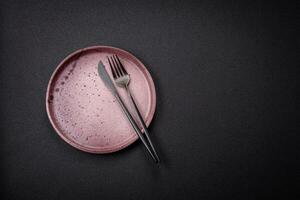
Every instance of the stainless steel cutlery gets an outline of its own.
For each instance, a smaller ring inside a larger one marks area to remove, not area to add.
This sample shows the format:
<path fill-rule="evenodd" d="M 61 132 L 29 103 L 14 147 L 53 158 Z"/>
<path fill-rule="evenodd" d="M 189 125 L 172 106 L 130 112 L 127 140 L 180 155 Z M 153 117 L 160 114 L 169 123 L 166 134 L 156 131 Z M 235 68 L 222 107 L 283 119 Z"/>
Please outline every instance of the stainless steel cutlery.
<path fill-rule="evenodd" d="M 106 70 L 101 60 L 98 65 L 98 72 L 100 77 L 103 81 L 106 86 L 112 93 L 115 97 L 121 108 L 138 136 L 141 140 L 144 145 L 155 162 L 160 162 L 160 160 L 149 136 L 149 132 L 136 103 L 129 89 L 130 77 L 124 66 L 116 54 L 110 57 L 107 57 L 113 77 L 113 81 L 112 80 Z M 133 118 L 131 114 L 125 105 L 116 88 L 113 82 L 114 81 L 117 86 L 125 89 L 136 113 L 146 137 L 144 137 L 138 125 Z"/>

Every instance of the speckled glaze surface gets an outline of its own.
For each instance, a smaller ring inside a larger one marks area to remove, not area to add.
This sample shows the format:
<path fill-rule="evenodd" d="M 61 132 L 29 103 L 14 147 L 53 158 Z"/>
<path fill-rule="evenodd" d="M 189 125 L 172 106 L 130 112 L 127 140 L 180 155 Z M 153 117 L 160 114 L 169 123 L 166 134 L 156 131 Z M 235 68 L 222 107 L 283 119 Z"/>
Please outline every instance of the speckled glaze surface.
<path fill-rule="evenodd" d="M 106 57 L 113 54 L 117 54 L 123 63 L 131 78 L 131 82 L 129 86 L 147 125 L 149 125 L 153 117 L 156 105 L 156 95 L 153 81 L 145 66 L 135 57 L 126 51 L 117 48 L 106 46 L 93 46 L 76 51 L 63 60 L 58 66 L 51 77 L 48 85 L 46 97 L 46 105 L 47 113 L 51 123 L 55 130 L 62 139 L 74 147 L 81 150 L 92 153 L 108 153 L 117 151 L 126 147 L 134 142 L 138 138 L 133 129 L 120 108 L 114 97 L 106 87 L 98 75 L 97 69 L 99 60 L 102 60 L 109 74 L 111 74 Z M 131 112 L 132 107 L 128 100 L 125 90 L 121 88 L 117 88 L 122 98 Z M 132 112 L 134 118 L 137 119 L 135 114 Z"/>

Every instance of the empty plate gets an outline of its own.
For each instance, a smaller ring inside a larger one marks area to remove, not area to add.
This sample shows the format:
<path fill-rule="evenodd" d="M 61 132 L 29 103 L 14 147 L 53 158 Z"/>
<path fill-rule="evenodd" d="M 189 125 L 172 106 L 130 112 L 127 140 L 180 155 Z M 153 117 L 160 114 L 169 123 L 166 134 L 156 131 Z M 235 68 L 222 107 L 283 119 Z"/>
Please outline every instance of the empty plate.
<path fill-rule="evenodd" d="M 76 51 L 64 59 L 58 66 L 52 75 L 48 85 L 46 97 L 46 107 L 48 116 L 53 127 L 60 137 L 69 144 L 78 149 L 92 153 L 105 153 L 114 152 L 124 148 L 136 141 L 138 137 L 131 126 L 114 97 L 106 87 L 98 75 L 98 61 L 102 61 L 111 76 L 111 73 L 106 56 L 117 54 L 130 75 L 131 79 L 129 86 L 144 119 L 147 125 L 149 125 L 153 117 L 156 105 L 156 95 L 153 81 L 145 66 L 134 56 L 126 51 L 117 48 L 106 46 L 93 46 Z M 122 98 L 130 111 L 133 110 L 125 90 L 117 87 Z M 137 118 L 134 112 L 131 112 L 135 119 Z"/>

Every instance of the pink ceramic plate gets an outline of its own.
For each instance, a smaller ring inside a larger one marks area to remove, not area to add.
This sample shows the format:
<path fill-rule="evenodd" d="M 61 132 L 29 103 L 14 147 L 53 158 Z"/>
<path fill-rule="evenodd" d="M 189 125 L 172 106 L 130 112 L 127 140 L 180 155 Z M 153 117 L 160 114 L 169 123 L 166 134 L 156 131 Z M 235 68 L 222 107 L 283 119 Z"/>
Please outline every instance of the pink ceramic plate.
<path fill-rule="evenodd" d="M 113 96 L 104 84 L 98 75 L 97 69 L 99 60 L 101 59 L 111 76 L 111 74 L 106 56 L 117 54 L 123 63 L 131 77 L 131 81 L 129 86 L 147 125 L 149 125 L 153 117 L 156 104 L 156 95 L 153 81 L 149 73 L 143 64 L 135 57 L 131 54 L 123 50 L 117 48 L 106 46 L 95 46 L 78 50 L 67 57 L 60 63 L 52 75 L 48 85 L 46 99 L 46 107 L 48 116 L 52 125 L 60 137 L 75 148 L 92 153 L 107 153 L 117 151 L 126 147 L 134 142 L 138 138 L 130 124 Z M 120 95 L 129 109 L 132 110 L 124 89 L 118 88 Z M 131 112 L 136 119 L 134 112 Z"/>

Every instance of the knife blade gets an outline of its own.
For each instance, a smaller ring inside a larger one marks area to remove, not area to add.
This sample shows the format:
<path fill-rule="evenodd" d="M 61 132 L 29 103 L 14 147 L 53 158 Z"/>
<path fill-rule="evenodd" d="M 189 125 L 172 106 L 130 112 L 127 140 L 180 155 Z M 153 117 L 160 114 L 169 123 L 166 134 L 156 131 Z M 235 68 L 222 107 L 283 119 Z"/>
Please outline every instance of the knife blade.
<path fill-rule="evenodd" d="M 116 88 L 111 79 L 106 69 L 105 68 L 104 63 L 103 65 L 102 61 L 99 61 L 98 66 L 98 73 L 100 77 L 103 81 L 107 88 L 112 92 L 114 96 L 118 93 L 117 92 Z"/>

